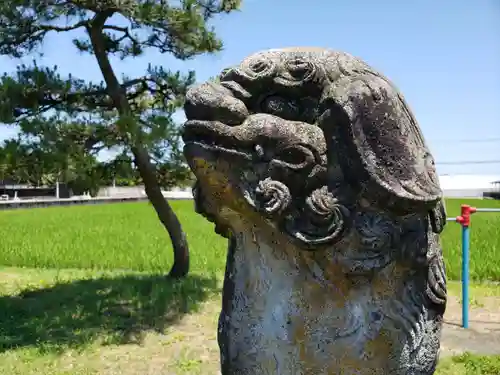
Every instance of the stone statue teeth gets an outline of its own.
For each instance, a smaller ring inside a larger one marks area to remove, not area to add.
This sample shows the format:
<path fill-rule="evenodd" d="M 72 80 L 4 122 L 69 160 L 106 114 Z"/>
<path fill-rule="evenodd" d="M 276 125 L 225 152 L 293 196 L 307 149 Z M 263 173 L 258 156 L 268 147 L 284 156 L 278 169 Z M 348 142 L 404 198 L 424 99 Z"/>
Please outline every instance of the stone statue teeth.
<path fill-rule="evenodd" d="M 306 47 L 268 50 L 255 54 L 221 73 L 218 83 L 206 83 L 190 89 L 187 94 L 185 108 L 187 120 L 184 128 L 185 156 L 197 179 L 194 194 L 197 212 L 216 224 L 216 232 L 228 238 L 228 251 L 221 312 L 218 331 L 222 375 L 410 374 L 429 375 L 434 373 L 439 354 L 441 327 L 446 304 L 446 278 L 439 238 L 446 216 L 433 159 L 409 106 L 391 82 L 359 59 L 342 52 Z"/>

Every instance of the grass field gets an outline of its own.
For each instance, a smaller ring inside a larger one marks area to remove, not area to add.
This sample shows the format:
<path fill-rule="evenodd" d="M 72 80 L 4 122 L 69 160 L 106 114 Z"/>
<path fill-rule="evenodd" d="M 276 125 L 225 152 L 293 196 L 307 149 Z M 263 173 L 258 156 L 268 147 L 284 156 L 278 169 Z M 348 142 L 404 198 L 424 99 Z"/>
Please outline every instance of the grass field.
<path fill-rule="evenodd" d="M 435 375 L 496 375 L 500 374 L 500 356 L 480 356 L 467 353 L 462 354 L 442 361 Z"/>
<path fill-rule="evenodd" d="M 60 207 L 26 210 L 0 211 L 0 265 L 43 268 L 124 269 L 153 272 L 165 272 L 171 267 L 172 253 L 168 237 L 149 204 L 145 203 L 120 204 L 91 206 Z M 193 203 L 189 201 L 173 201 L 173 205 L 187 234 L 192 252 L 192 273 L 221 274 L 225 261 L 225 240 L 213 233 L 213 226 L 193 211 Z M 475 280 L 500 280 L 500 213 L 476 213 L 473 218 L 471 229 L 471 258 L 470 277 Z M 461 271 L 461 248 L 460 225 L 449 222 L 441 238 L 447 266 L 447 274 L 450 279 L 459 280 Z M 468 203 L 478 207 L 500 207 L 500 202 L 489 200 L 448 200 L 447 207 L 449 216 L 458 216 L 461 203 Z"/>
<path fill-rule="evenodd" d="M 226 248 L 225 241 L 214 234 L 212 225 L 194 213 L 190 201 L 178 201 L 173 204 L 188 236 L 191 248 L 192 271 L 185 280 L 173 282 L 164 278 L 172 263 L 172 253 L 167 235 L 149 205 L 141 203 L 51 208 L 0 212 L 0 374 L 19 375 L 199 375 L 217 375 L 219 366 L 216 336 L 216 324 L 220 303 L 220 291 Z M 500 214 L 484 214 L 474 215 L 471 236 L 471 276 L 477 280 L 500 280 Z M 500 357 L 464 355 L 442 359 L 437 375 L 500 375 Z M 450 222 L 442 237 L 449 278 L 460 279 L 460 226 Z M 500 294 L 500 285 L 470 289 L 476 306 L 482 306 L 482 298 Z M 477 206 L 500 207 L 497 201 L 454 201 L 447 202 L 449 217 L 458 215 L 460 202 Z M 450 294 L 459 294 L 459 283 L 450 283 Z"/>

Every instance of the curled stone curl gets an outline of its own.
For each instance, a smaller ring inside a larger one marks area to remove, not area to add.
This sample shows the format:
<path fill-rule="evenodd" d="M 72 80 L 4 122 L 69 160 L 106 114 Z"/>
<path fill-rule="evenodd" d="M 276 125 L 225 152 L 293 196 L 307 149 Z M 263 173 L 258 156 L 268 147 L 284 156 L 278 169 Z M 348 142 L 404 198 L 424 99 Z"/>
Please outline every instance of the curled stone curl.
<path fill-rule="evenodd" d="M 389 248 L 393 245 L 393 241 L 396 231 L 393 224 L 388 220 L 384 218 L 379 214 L 364 213 L 358 216 L 356 226 L 360 237 L 360 241 L 363 246 L 371 250 L 375 251 Z"/>
<path fill-rule="evenodd" d="M 311 218 L 320 222 L 324 222 L 327 221 L 338 212 L 337 207 L 337 200 L 328 190 L 326 186 L 323 187 L 312 192 L 312 193 L 306 200 L 306 204 L 310 210 L 310 212 L 314 213 Z"/>
<path fill-rule="evenodd" d="M 265 212 L 269 214 L 280 214 L 289 207 L 291 200 L 291 193 L 286 185 L 279 181 L 273 180 L 271 178 L 267 178 L 259 182 L 255 192 L 259 203 Z"/>
<path fill-rule="evenodd" d="M 297 56 L 288 60 L 284 62 L 284 68 L 283 75 L 277 78 L 277 81 L 282 81 L 289 86 L 294 86 L 309 82 L 321 82 L 324 78 L 324 73 L 322 69 L 316 64 L 305 58 Z"/>
<path fill-rule="evenodd" d="M 339 203 L 338 199 L 329 191 L 327 185 L 312 192 L 310 196 L 306 199 L 306 209 L 305 216 L 297 223 L 288 223 L 287 227 L 289 233 L 307 245 L 314 246 L 333 242 L 339 239 L 346 226 L 346 220 L 349 215 L 348 209 Z"/>
<path fill-rule="evenodd" d="M 261 79 L 265 77 L 271 77 L 275 75 L 277 68 L 276 62 L 263 56 L 257 60 L 257 58 L 245 61 L 241 64 L 241 68 L 240 73 L 244 75 L 248 79 L 253 80 L 257 79 Z"/>

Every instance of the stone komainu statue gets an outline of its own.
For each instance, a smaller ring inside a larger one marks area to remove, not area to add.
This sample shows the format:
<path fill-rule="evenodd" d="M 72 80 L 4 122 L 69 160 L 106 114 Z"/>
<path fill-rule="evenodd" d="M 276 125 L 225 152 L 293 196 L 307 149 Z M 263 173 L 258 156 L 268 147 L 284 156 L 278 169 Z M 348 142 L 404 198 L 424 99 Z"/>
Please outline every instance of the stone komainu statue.
<path fill-rule="evenodd" d="M 442 323 L 446 302 L 446 279 L 439 235 L 445 225 L 445 212 L 434 162 L 414 117 L 404 99 L 389 80 L 358 59 L 345 53 L 313 48 L 290 48 L 265 51 L 248 57 L 239 65 L 221 72 L 219 83 L 205 83 L 188 91 L 185 107 L 187 119 L 184 130 L 185 154 L 198 182 L 194 188 L 196 210 L 215 224 L 218 233 L 228 238 L 229 243 L 218 335 L 223 375 L 418 374 L 434 374 L 438 357 Z"/>

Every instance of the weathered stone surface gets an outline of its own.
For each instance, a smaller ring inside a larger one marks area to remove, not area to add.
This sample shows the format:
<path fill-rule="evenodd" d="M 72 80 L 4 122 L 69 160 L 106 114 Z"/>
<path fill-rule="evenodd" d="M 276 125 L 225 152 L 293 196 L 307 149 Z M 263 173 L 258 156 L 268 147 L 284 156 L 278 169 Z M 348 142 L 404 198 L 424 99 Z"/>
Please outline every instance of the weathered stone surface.
<path fill-rule="evenodd" d="M 345 53 L 313 48 L 290 48 L 265 51 L 248 57 L 240 65 L 224 71 L 220 76 L 220 84 L 205 84 L 189 90 L 185 109 L 188 120 L 184 129 L 185 155 L 198 180 L 195 189 L 196 211 L 215 223 L 217 233 L 227 237 L 229 244 L 219 329 L 222 375 L 292 374 L 296 375 L 345 374 L 433 374 L 438 357 L 442 320 L 446 302 L 446 280 L 439 235 L 445 224 L 445 213 L 433 160 L 414 117 L 402 96 L 389 80 L 359 60 Z"/>

